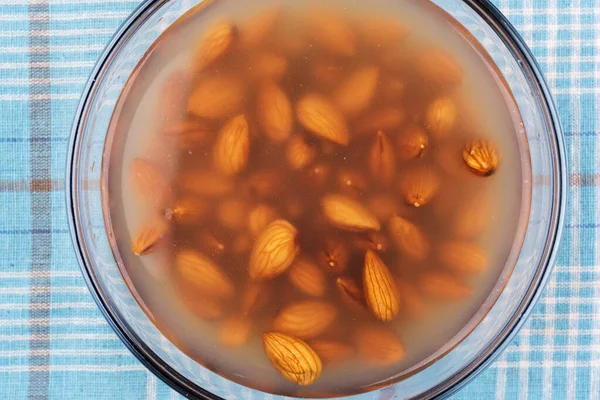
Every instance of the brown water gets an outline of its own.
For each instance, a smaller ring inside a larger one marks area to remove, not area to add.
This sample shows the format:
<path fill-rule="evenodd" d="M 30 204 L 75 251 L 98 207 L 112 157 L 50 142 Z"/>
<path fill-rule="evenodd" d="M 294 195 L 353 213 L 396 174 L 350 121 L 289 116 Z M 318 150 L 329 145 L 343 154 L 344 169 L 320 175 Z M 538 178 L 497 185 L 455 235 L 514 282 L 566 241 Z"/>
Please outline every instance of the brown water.
<path fill-rule="evenodd" d="M 518 225 L 527 208 L 529 174 L 524 139 L 519 135 L 520 119 L 510 96 L 488 58 L 454 22 L 427 2 L 379 0 L 368 4 L 333 2 L 326 11 L 310 2 L 283 2 L 262 39 L 255 23 L 274 9 L 272 0 L 245 2 L 218 0 L 189 13 L 160 37 L 129 81 L 113 118 L 105 168 L 105 200 L 110 212 L 106 223 L 116 239 L 116 250 L 139 300 L 157 326 L 182 350 L 203 365 L 236 382 L 275 393 L 302 396 L 332 396 L 368 390 L 422 366 L 457 340 L 486 300 L 493 301 L 500 276 L 512 268 L 519 248 Z M 264 352 L 263 332 L 287 333 L 315 350 L 323 366 L 319 378 L 304 387 L 283 378 Z M 286 232 L 294 235 L 293 246 L 286 248 L 291 262 L 278 264 L 277 277 L 258 273 L 257 258 L 272 220 L 286 220 Z M 221 22 L 232 43 L 214 60 L 206 53 L 205 32 Z M 481 153 L 491 165 L 468 168 L 462 151 L 471 144 L 485 144 L 499 159 L 497 166 L 487 153 Z M 306 120 L 315 98 L 333 108 L 336 120 L 327 119 L 325 133 Z M 390 282 L 368 283 L 364 275 L 365 253 L 387 272 Z M 322 348 L 322 341 L 335 341 L 348 354 L 334 363 Z M 290 327 L 289 305 L 309 308 L 309 319 L 298 315 Z M 349 283 L 359 288 L 352 304 L 339 289 Z M 268 101 L 274 91 L 282 95 L 291 110 Z M 259 288 L 259 302 L 250 306 L 247 291 Z M 383 308 L 377 308 L 373 294 L 390 295 Z M 377 329 L 374 341 L 365 340 L 364 328 Z M 204 270 L 206 263 L 223 274 L 215 278 Z M 330 320 L 315 328 L 324 312 Z M 391 344 L 380 348 L 387 335 Z M 230 136 L 234 125 L 238 136 Z"/>

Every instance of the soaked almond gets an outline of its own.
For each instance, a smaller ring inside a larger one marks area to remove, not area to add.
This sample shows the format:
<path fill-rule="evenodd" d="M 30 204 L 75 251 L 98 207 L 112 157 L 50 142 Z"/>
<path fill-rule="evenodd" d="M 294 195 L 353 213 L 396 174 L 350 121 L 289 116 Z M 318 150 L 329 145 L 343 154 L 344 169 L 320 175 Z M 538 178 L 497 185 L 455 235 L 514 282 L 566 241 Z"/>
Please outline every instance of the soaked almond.
<path fill-rule="evenodd" d="M 454 101 L 448 97 L 440 97 L 432 102 L 427 108 L 425 118 L 427 130 L 434 136 L 439 139 L 447 137 L 452 131 L 455 124 L 457 111 Z"/>
<path fill-rule="evenodd" d="M 281 8 L 278 6 L 272 6 L 261 11 L 250 17 L 245 23 L 240 26 L 240 41 L 242 45 L 250 47 L 259 45 L 266 39 L 276 26 L 277 22 L 281 15 Z"/>
<path fill-rule="evenodd" d="M 353 231 L 380 230 L 380 224 L 376 217 L 360 203 L 354 200 L 344 196 L 331 194 L 324 197 L 322 201 L 323 213 L 330 223 L 336 227 L 344 230 Z"/>
<path fill-rule="evenodd" d="M 234 175 L 239 173 L 245 168 L 248 161 L 250 146 L 250 139 L 248 122 L 244 115 L 238 115 L 225 124 L 218 136 L 213 151 L 213 159 L 216 169 L 227 175 Z"/>
<path fill-rule="evenodd" d="M 164 237 L 168 232 L 168 226 L 164 218 L 160 217 L 155 217 L 143 224 L 137 231 L 132 241 L 131 248 L 133 253 L 139 256 L 151 253 L 157 250 L 161 243 Z"/>
<path fill-rule="evenodd" d="M 344 114 L 350 116 L 355 116 L 359 114 L 367 108 L 373 99 L 378 82 L 379 76 L 379 68 L 375 66 L 365 66 L 353 71 L 347 78 L 342 81 L 335 91 L 333 97 L 335 103 L 340 111 Z"/>
<path fill-rule="evenodd" d="M 364 297 L 363 291 L 355 281 L 348 277 L 338 277 L 336 281 L 336 285 L 339 295 L 342 300 L 350 309 L 354 311 L 359 312 L 365 311 L 367 306 Z"/>
<path fill-rule="evenodd" d="M 337 311 L 335 307 L 328 303 L 314 300 L 307 300 L 290 304 L 282 309 L 273 322 L 273 328 L 277 331 L 305 339 L 315 338 L 326 330 L 333 322 L 337 315 Z"/>
<path fill-rule="evenodd" d="M 301 98 L 296 105 L 296 114 L 299 121 L 308 131 L 320 138 L 328 140 L 341 145 L 347 145 L 349 141 L 349 134 L 347 124 L 339 110 L 328 100 L 324 97 L 316 94 L 310 94 Z"/>
<path fill-rule="evenodd" d="M 346 169 L 339 169 L 337 176 L 337 184 L 341 192 L 353 196 L 359 196 L 365 193 L 368 185 L 367 180 L 364 175 L 360 172 L 356 170 Z"/>
<path fill-rule="evenodd" d="M 316 155 L 316 148 L 307 142 L 305 138 L 301 135 L 294 135 L 288 142 L 286 148 L 286 156 L 289 166 L 293 169 L 297 170 L 302 169 L 312 163 Z"/>
<path fill-rule="evenodd" d="M 396 279 L 396 285 L 398 289 L 401 306 L 400 314 L 408 318 L 413 319 L 421 318 L 425 315 L 426 309 L 423 299 L 415 287 L 403 279 Z"/>
<path fill-rule="evenodd" d="M 339 274 L 345 270 L 347 266 L 349 258 L 349 252 L 346 243 L 341 238 L 334 236 L 329 236 L 324 239 L 317 256 L 318 264 L 331 273 Z"/>
<path fill-rule="evenodd" d="M 200 222 L 204 219 L 209 210 L 209 206 L 206 201 L 198 197 L 187 195 L 180 198 L 174 203 L 172 207 L 165 210 L 166 217 L 173 220 L 179 224 L 191 224 Z"/>
<path fill-rule="evenodd" d="M 183 150 L 190 150 L 200 146 L 204 146 L 208 144 L 213 137 L 213 130 L 209 124 L 201 120 L 193 120 L 185 119 L 166 125 L 163 130 L 164 136 L 171 140 L 176 141 L 178 146 Z"/>
<path fill-rule="evenodd" d="M 297 231 L 295 227 L 285 220 L 276 220 L 267 226 L 257 239 L 250 255 L 249 266 L 250 279 L 257 280 L 269 279 L 281 274 L 291 265 L 299 251 L 299 247 L 296 241 Z"/>
<path fill-rule="evenodd" d="M 207 231 L 203 231 L 198 234 L 197 241 L 198 248 L 206 254 L 211 257 L 217 257 L 225 253 L 228 247 L 222 239 L 217 237 L 212 233 Z"/>
<path fill-rule="evenodd" d="M 366 302 L 373 315 L 378 319 L 385 322 L 390 321 L 398 314 L 400 307 L 400 302 L 397 288 L 393 278 L 387 267 L 378 255 L 370 249 L 366 251 L 363 273 L 363 285 Z"/>
<path fill-rule="evenodd" d="M 276 332 L 268 332 L 263 334 L 263 345 L 268 357 L 277 370 L 287 379 L 301 386 L 311 385 L 320 375 L 322 368 L 321 360 L 315 351 L 304 341 L 296 337 Z"/>
<path fill-rule="evenodd" d="M 262 127 L 263 132 L 272 140 L 280 142 L 285 140 L 290 136 L 293 124 L 293 111 L 289 100 L 286 94 L 273 82 L 265 82 L 260 86 L 257 99 L 259 120 Z"/>
<path fill-rule="evenodd" d="M 254 79 L 260 81 L 264 80 L 277 82 L 283 77 L 287 70 L 288 66 L 288 62 L 286 58 L 277 54 L 268 52 L 264 52 L 256 54 L 252 57 L 250 63 L 249 61 L 248 74 Z"/>
<path fill-rule="evenodd" d="M 353 246 L 357 249 L 360 249 L 364 251 L 371 250 L 380 253 L 384 253 L 388 250 L 389 244 L 388 238 L 385 235 L 378 232 L 369 232 L 365 233 L 360 233 L 355 236 L 352 241 Z"/>
<path fill-rule="evenodd" d="M 355 354 L 354 348 L 344 343 L 331 340 L 313 340 L 308 343 L 314 351 L 318 354 L 324 364 L 338 364 L 346 361 Z"/>
<path fill-rule="evenodd" d="M 468 168 L 477 175 L 485 177 L 492 175 L 497 170 L 499 161 L 498 150 L 491 142 L 484 140 L 476 140 L 478 141 L 473 141 L 467 144 L 463 150 L 463 159 Z"/>
<path fill-rule="evenodd" d="M 396 171 L 396 163 L 394 151 L 392 144 L 387 135 L 381 131 L 378 131 L 373 140 L 369 154 L 369 166 L 371 174 L 375 179 L 384 184 L 390 184 L 394 178 Z"/>
<path fill-rule="evenodd" d="M 137 200 L 142 204 L 149 205 L 153 207 L 157 207 L 164 202 L 169 190 L 169 185 L 166 177 L 159 167 L 147 160 L 140 158 L 136 158 L 130 163 L 129 175 L 130 181 L 134 190 L 134 194 Z"/>
<path fill-rule="evenodd" d="M 415 63 L 420 74 L 428 81 L 433 82 L 442 87 L 453 86 L 459 85 L 462 82 L 464 75 L 462 68 L 453 56 L 439 48 L 429 48 L 418 52 L 414 57 Z"/>
<path fill-rule="evenodd" d="M 245 87 L 243 83 L 239 78 L 229 75 L 222 74 L 201 79 L 192 92 L 187 104 L 187 108 L 189 112 L 199 117 L 214 119 L 218 119 L 232 116 L 241 110 L 243 104 L 245 99 Z"/>
<path fill-rule="evenodd" d="M 366 112 L 364 116 L 358 119 L 356 123 L 353 127 L 356 133 L 360 135 L 375 134 L 380 131 L 387 132 L 392 130 L 398 128 L 405 119 L 405 112 L 398 108 L 394 107 L 388 107 Z"/>
<path fill-rule="evenodd" d="M 252 282 L 247 284 L 241 295 L 241 311 L 243 315 L 250 315 L 260 311 L 260 310 L 266 306 L 272 294 L 272 286 L 267 282 L 262 282 L 258 283 Z"/>
<path fill-rule="evenodd" d="M 259 236 L 268 225 L 272 222 L 278 218 L 277 211 L 272 207 L 265 204 L 259 204 L 252 209 L 249 214 L 247 223 L 250 231 L 254 236 Z"/>
<path fill-rule="evenodd" d="M 416 126 L 411 126 L 398 135 L 396 141 L 399 158 L 404 161 L 419 158 L 423 156 L 429 146 L 429 139 L 424 129 Z"/>
<path fill-rule="evenodd" d="M 303 258 L 301 258 L 296 260 L 289 270 L 288 275 L 290 282 L 300 291 L 310 296 L 316 297 L 320 297 L 324 295 L 326 288 L 326 278 L 322 270 L 315 263 Z"/>
<path fill-rule="evenodd" d="M 210 171 L 190 171 L 183 174 L 179 177 L 179 186 L 182 191 L 190 194 L 212 198 L 222 196 L 232 191 L 233 187 L 233 183 L 230 178 L 218 173 Z"/>
<path fill-rule="evenodd" d="M 430 249 L 430 245 L 428 240 L 419 227 L 407 220 L 398 216 L 394 216 L 389 220 L 388 230 L 390 238 L 396 245 L 401 253 L 416 261 L 424 261 L 429 254 Z"/>
<path fill-rule="evenodd" d="M 369 198 L 366 203 L 367 207 L 379 220 L 384 222 L 388 220 L 393 216 L 399 212 L 400 208 L 399 201 L 393 196 L 389 194 L 378 194 L 380 195 L 375 195 Z"/>
<path fill-rule="evenodd" d="M 207 29 L 197 46 L 195 53 L 195 67 L 196 71 L 200 71 L 225 55 L 230 51 L 235 43 L 237 36 L 237 30 L 232 22 L 225 20 L 214 24 Z"/>
<path fill-rule="evenodd" d="M 440 272 L 428 272 L 421 275 L 418 281 L 418 287 L 423 295 L 440 300 L 450 300 L 452 301 L 461 300 L 471 295 L 472 291 L 469 287 L 452 276 L 446 273 Z"/>
<path fill-rule="evenodd" d="M 488 267 L 488 258 L 485 252 L 479 247 L 467 241 L 460 241 L 454 240 L 441 245 L 439 252 L 440 261 L 449 269 L 455 272 L 469 274 L 477 274 L 482 272 Z"/>
<path fill-rule="evenodd" d="M 233 296 L 235 289 L 229 278 L 215 263 L 205 256 L 195 251 L 187 250 L 177 254 L 175 264 L 180 277 L 186 282 L 192 285 L 206 295 L 222 298 L 227 298 Z"/>
<path fill-rule="evenodd" d="M 247 318 L 243 316 L 232 316 L 221 323 L 219 330 L 219 339 L 221 343 L 227 346 L 237 347 L 246 343 L 250 336 L 252 329 L 252 322 Z"/>
<path fill-rule="evenodd" d="M 439 191 L 440 183 L 440 179 L 433 169 L 427 167 L 423 168 L 418 168 L 405 172 L 401 178 L 400 177 L 399 189 L 407 204 L 417 207 L 423 206 L 429 203 Z"/>
<path fill-rule="evenodd" d="M 385 328 L 376 326 L 365 326 L 357 330 L 354 335 L 354 341 L 358 350 L 359 356 L 367 362 L 374 365 L 386 365 L 393 364 L 401 360 L 404 356 L 406 352 L 404 347 L 397 336 L 392 332 Z"/>

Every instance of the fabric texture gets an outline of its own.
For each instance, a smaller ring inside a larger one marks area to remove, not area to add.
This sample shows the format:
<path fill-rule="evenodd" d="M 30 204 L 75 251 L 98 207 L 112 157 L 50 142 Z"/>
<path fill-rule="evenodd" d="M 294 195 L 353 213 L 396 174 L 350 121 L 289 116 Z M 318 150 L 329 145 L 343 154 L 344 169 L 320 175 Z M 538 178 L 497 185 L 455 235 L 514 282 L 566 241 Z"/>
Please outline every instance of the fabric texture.
<path fill-rule="evenodd" d="M 133 0 L 0 0 L 0 399 L 171 399 L 179 396 L 151 374 L 125 348 L 100 314 L 86 287 L 72 249 L 65 212 L 64 185 L 66 150 L 74 112 L 87 78 L 100 52 L 122 20 L 139 4 Z M 522 331 L 493 365 L 453 398 L 458 399 L 600 399 L 600 249 L 598 245 L 599 219 L 600 156 L 597 145 L 600 132 L 600 13 L 598 0 L 495 0 L 496 5 L 509 17 L 536 55 L 553 92 L 565 132 L 569 166 L 569 188 L 570 196 L 564 238 L 554 272 L 542 297 Z"/>

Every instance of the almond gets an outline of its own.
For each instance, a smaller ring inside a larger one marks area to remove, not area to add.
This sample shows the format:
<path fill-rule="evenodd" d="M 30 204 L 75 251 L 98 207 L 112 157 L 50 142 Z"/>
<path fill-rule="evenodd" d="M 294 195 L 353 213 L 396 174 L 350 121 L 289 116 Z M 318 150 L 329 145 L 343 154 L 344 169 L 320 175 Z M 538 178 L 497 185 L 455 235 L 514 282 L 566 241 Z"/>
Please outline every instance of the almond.
<path fill-rule="evenodd" d="M 371 197 L 367 200 L 367 207 L 378 219 L 382 221 L 386 221 L 396 214 L 397 214 L 400 209 L 399 203 L 397 199 L 391 195 L 387 194 L 379 194 Z"/>
<path fill-rule="evenodd" d="M 366 305 L 363 292 L 356 282 L 354 282 L 351 278 L 347 277 L 338 277 L 336 281 L 336 286 L 341 299 L 350 309 L 356 312 L 360 312 L 365 311 Z"/>
<path fill-rule="evenodd" d="M 247 285 L 242 293 L 241 300 L 241 311 L 243 315 L 251 315 L 261 310 L 268 302 L 272 293 L 272 285 L 265 283 L 256 283 L 252 282 Z"/>
<path fill-rule="evenodd" d="M 179 274 L 184 281 L 192 285 L 206 295 L 224 298 L 233 296 L 235 289 L 229 277 L 213 262 L 202 254 L 192 250 L 184 250 L 176 255 L 175 260 L 175 264 Z"/>
<path fill-rule="evenodd" d="M 368 363 L 376 365 L 386 365 L 393 364 L 401 360 L 405 356 L 405 351 L 404 347 L 397 336 L 392 332 L 382 327 L 372 326 L 366 326 L 358 329 L 354 335 L 354 342 L 357 347 L 359 355 Z"/>
<path fill-rule="evenodd" d="M 476 140 L 467 144 L 463 150 L 463 159 L 470 171 L 479 176 L 486 177 L 494 174 L 498 167 L 499 159 L 498 150 L 490 141 L 484 140 Z"/>
<path fill-rule="evenodd" d="M 283 308 L 273 322 L 273 328 L 277 331 L 295 336 L 304 339 L 311 339 L 323 333 L 333 322 L 336 318 L 337 314 L 336 308 L 330 304 L 324 302 L 312 300 L 307 300 L 289 304 Z"/>
<path fill-rule="evenodd" d="M 311 385 L 319 376 L 322 369 L 322 364 L 320 359 L 316 352 L 305 342 L 298 338 L 278 332 L 268 332 L 263 334 L 263 345 L 267 355 L 276 369 L 288 380 L 302 386 Z"/>
<path fill-rule="evenodd" d="M 440 87 L 457 86 L 463 81 L 464 73 L 462 68 L 452 55 L 441 49 L 437 48 L 432 48 L 418 52 L 414 57 L 415 63 L 418 71 L 426 80 L 435 84 Z"/>
<path fill-rule="evenodd" d="M 187 104 L 187 108 L 189 112 L 199 117 L 214 119 L 219 119 L 233 116 L 240 111 L 244 102 L 245 90 L 244 84 L 239 78 L 229 75 L 222 74 L 211 77 L 203 77 L 192 92 Z"/>
<path fill-rule="evenodd" d="M 328 10 L 316 10 L 309 15 L 307 20 L 308 24 L 308 31 L 312 36 L 313 40 L 320 46 L 336 55 L 346 56 L 350 56 L 354 55 L 356 51 L 356 47 L 354 34 L 351 29 L 347 24 L 339 15 Z"/>
<path fill-rule="evenodd" d="M 400 180 L 399 185 L 400 192 L 404 198 L 407 204 L 417 207 L 423 206 L 429 203 L 439 191 L 441 181 L 437 173 L 431 167 L 418 167 L 404 173 Z"/>
<path fill-rule="evenodd" d="M 249 268 L 249 272 L 251 279 L 256 280 L 270 279 L 281 274 L 291 265 L 299 251 L 299 246 L 296 242 L 297 231 L 295 227 L 285 220 L 276 220 L 267 226 L 257 239 L 250 254 Z"/>
<path fill-rule="evenodd" d="M 197 46 L 195 53 L 195 67 L 196 71 L 199 71 L 222 57 L 229 52 L 235 43 L 237 32 L 235 27 L 231 21 L 220 21 L 207 29 Z"/>
<path fill-rule="evenodd" d="M 355 170 L 347 169 L 339 169 L 337 176 L 337 183 L 340 190 L 342 192 L 355 197 L 361 195 L 366 192 L 368 184 L 366 179 L 364 175 L 360 172 Z"/>
<path fill-rule="evenodd" d="M 369 168 L 373 177 L 381 183 L 386 185 L 391 183 L 396 173 L 396 162 L 393 147 L 389 138 L 381 131 L 379 131 L 374 138 L 371 147 L 369 154 Z"/>
<path fill-rule="evenodd" d="M 135 197 L 141 203 L 153 207 L 157 207 L 164 202 L 170 189 L 168 182 L 163 172 L 155 165 L 150 161 L 140 158 L 135 158 L 131 163 L 129 173 L 130 180 L 133 188 Z"/>
<path fill-rule="evenodd" d="M 250 320 L 243 316 L 232 316 L 222 322 L 219 328 L 219 340 L 222 344 L 233 347 L 237 347 L 246 343 L 250 336 L 252 329 L 252 324 Z"/>
<path fill-rule="evenodd" d="M 278 218 L 278 215 L 275 209 L 270 206 L 263 204 L 259 204 L 253 208 L 250 212 L 248 216 L 248 225 L 249 229 L 253 236 L 259 236 L 269 224 Z"/>
<path fill-rule="evenodd" d="M 336 109 L 334 105 L 322 96 L 315 94 L 309 94 L 301 98 L 298 102 L 296 108 L 297 117 L 300 123 L 309 131 L 319 138 L 326 139 L 338 144 L 346 146 L 349 141 L 348 127 L 340 111 Z"/>
<path fill-rule="evenodd" d="M 380 253 L 385 253 L 389 246 L 389 242 L 386 236 L 378 232 L 367 232 L 365 233 L 359 233 L 353 238 L 352 243 L 357 249 L 365 250 L 371 250 Z"/>
<path fill-rule="evenodd" d="M 278 6 L 272 6 L 261 11 L 255 14 L 242 24 L 240 28 L 240 41 L 245 46 L 251 47 L 260 45 L 269 35 L 276 25 L 281 13 L 281 8 Z"/>
<path fill-rule="evenodd" d="M 378 319 L 385 322 L 390 321 L 398 314 L 400 307 L 399 296 L 397 288 L 392 276 L 387 267 L 377 254 L 370 250 L 366 251 L 363 273 L 363 285 L 366 302 L 374 316 Z"/>
<path fill-rule="evenodd" d="M 186 195 L 178 199 L 171 208 L 166 210 L 165 213 L 168 218 L 173 220 L 180 224 L 190 224 L 197 223 L 204 219 L 209 210 L 209 205 L 203 200 L 194 196 Z"/>
<path fill-rule="evenodd" d="M 387 107 L 365 113 L 365 115 L 359 118 L 353 127 L 355 132 L 360 135 L 374 134 L 380 131 L 390 131 L 398 127 L 405 119 L 405 112 L 395 107 Z"/>
<path fill-rule="evenodd" d="M 201 196 L 210 197 L 220 197 L 232 191 L 233 187 L 233 183 L 230 178 L 212 171 L 191 171 L 181 174 L 179 181 L 179 187 L 185 192 Z"/>
<path fill-rule="evenodd" d="M 249 66 L 249 74 L 253 79 L 261 81 L 264 80 L 270 80 L 276 82 L 282 78 L 287 70 L 288 66 L 288 61 L 283 57 L 277 54 L 268 52 L 263 52 L 253 56 L 248 64 Z"/>
<path fill-rule="evenodd" d="M 417 319 L 421 317 L 425 314 L 425 305 L 421 296 L 415 288 L 405 280 L 397 279 L 396 284 L 399 293 L 402 306 L 400 312 L 402 316 L 413 319 Z"/>
<path fill-rule="evenodd" d="M 422 157 L 429 146 L 429 139 L 424 129 L 416 126 L 411 126 L 405 130 L 401 134 L 397 136 L 397 145 L 399 158 L 404 161 L 405 161 Z"/>
<path fill-rule="evenodd" d="M 225 124 L 221 131 L 220 131 L 213 149 L 213 161 L 215 168 L 224 174 L 229 175 L 234 175 L 239 173 L 245 168 L 248 161 L 250 145 L 250 139 L 248 123 L 245 115 L 238 115 Z"/>
<path fill-rule="evenodd" d="M 155 217 L 143 224 L 137 231 L 132 241 L 131 249 L 134 254 L 138 256 L 149 254 L 157 250 L 164 237 L 168 232 L 168 226 L 164 218 L 160 217 Z"/>
<path fill-rule="evenodd" d="M 353 72 L 344 80 L 340 84 L 335 91 L 333 96 L 334 102 L 342 113 L 348 116 L 355 116 L 359 114 L 367 108 L 371 102 L 375 93 L 379 77 L 379 68 L 374 66 L 366 66 L 357 69 Z"/>
<path fill-rule="evenodd" d="M 200 120 L 193 120 L 185 119 L 167 125 L 163 130 L 164 136 L 175 141 L 181 150 L 186 150 L 193 149 L 198 146 L 204 146 L 210 141 L 213 136 L 213 132 L 211 128 L 207 123 Z"/>
<path fill-rule="evenodd" d="M 291 105 L 287 95 L 273 82 L 265 82 L 260 87 L 258 93 L 258 110 L 257 114 L 263 131 L 269 139 L 279 142 L 285 141 L 290 136 L 293 123 L 293 113 Z"/>
<path fill-rule="evenodd" d="M 196 290 L 190 294 L 186 289 L 183 296 L 186 302 L 186 308 L 196 317 L 203 320 L 219 318 L 223 314 L 223 309 L 218 299 L 213 298 L 202 295 L 198 295 Z"/>
<path fill-rule="evenodd" d="M 418 284 L 419 289 L 423 294 L 425 296 L 439 300 L 453 300 L 451 301 L 461 300 L 472 294 L 472 290 L 467 286 L 449 274 L 441 272 L 428 272 L 423 274 L 419 277 Z"/>
<path fill-rule="evenodd" d="M 284 179 L 281 171 L 276 169 L 259 169 L 252 173 L 242 184 L 241 190 L 243 195 L 253 200 L 262 199 L 269 199 L 277 197 L 282 191 L 284 187 Z"/>
<path fill-rule="evenodd" d="M 448 268 L 455 272 L 469 274 L 478 274 L 484 271 L 488 265 L 488 261 L 486 253 L 479 247 L 469 242 L 454 240 L 441 245 L 439 252 L 440 261 Z"/>
<path fill-rule="evenodd" d="M 286 157 L 289 165 L 292 169 L 297 170 L 302 169 L 309 165 L 314 159 L 316 155 L 316 148 L 307 142 L 302 135 L 296 135 L 288 141 L 286 148 Z"/>
<path fill-rule="evenodd" d="M 417 261 L 424 261 L 428 256 L 430 249 L 429 241 L 418 227 L 404 218 L 398 216 L 394 216 L 389 220 L 388 230 L 390 238 L 396 245 L 401 253 L 404 254 L 411 259 Z"/>
<path fill-rule="evenodd" d="M 349 254 L 346 243 L 340 238 L 336 236 L 329 236 L 325 237 L 317 255 L 318 263 L 327 271 L 336 274 L 343 272 L 347 266 L 349 258 Z"/>
<path fill-rule="evenodd" d="M 329 340 L 314 340 L 309 342 L 309 345 L 319 356 L 324 364 L 337 364 L 348 360 L 356 352 L 351 346 L 337 341 Z"/>
<path fill-rule="evenodd" d="M 345 196 L 331 194 L 325 196 L 322 201 L 323 212 L 328 221 L 338 228 L 351 231 L 380 230 L 380 224 L 376 217 L 371 212 L 358 202 Z"/>
<path fill-rule="evenodd" d="M 451 132 L 455 123 L 457 115 L 456 105 L 452 99 L 448 97 L 440 97 L 432 102 L 427 108 L 425 116 L 426 126 L 430 133 L 439 139 L 446 138 Z"/>
<path fill-rule="evenodd" d="M 289 270 L 289 274 L 288 276 L 291 283 L 300 291 L 310 296 L 316 297 L 320 297 L 324 295 L 326 288 L 326 277 L 320 268 L 312 262 L 303 258 L 301 258 L 296 260 Z"/>

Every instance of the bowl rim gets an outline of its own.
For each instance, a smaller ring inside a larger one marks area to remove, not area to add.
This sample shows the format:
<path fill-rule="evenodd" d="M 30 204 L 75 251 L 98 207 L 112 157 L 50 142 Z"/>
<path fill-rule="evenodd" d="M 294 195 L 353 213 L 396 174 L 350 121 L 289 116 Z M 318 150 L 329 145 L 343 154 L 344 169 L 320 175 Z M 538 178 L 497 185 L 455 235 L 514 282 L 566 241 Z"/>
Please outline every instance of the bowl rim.
<path fill-rule="evenodd" d="M 460 390 L 486 369 L 501 353 L 519 331 L 536 304 L 552 272 L 562 235 L 567 203 L 567 163 L 563 132 L 555 105 L 548 85 L 531 51 L 516 29 L 490 0 L 462 0 L 492 28 L 510 49 L 515 57 L 523 61 L 522 65 L 529 73 L 530 82 L 539 93 L 538 99 L 546 109 L 551 134 L 550 146 L 553 156 L 554 185 L 551 222 L 542 259 L 531 286 L 516 312 L 476 360 L 433 388 L 420 395 L 426 398 L 447 398 Z M 76 173 L 74 164 L 80 145 L 80 130 L 86 115 L 89 103 L 97 88 L 98 78 L 122 44 L 122 39 L 144 22 L 140 17 L 151 15 L 170 0 L 143 0 L 121 24 L 109 41 L 92 70 L 83 91 L 76 110 L 67 149 L 65 189 L 67 218 L 71 238 L 81 272 L 95 302 L 112 329 L 127 348 L 146 368 L 172 388 L 184 396 L 211 400 L 221 398 L 194 383 L 167 364 L 153 351 L 119 318 L 111 310 L 110 305 L 98 284 L 94 272 L 86 262 L 85 247 L 78 231 L 79 221 L 77 205 L 77 193 L 73 190 Z"/>

